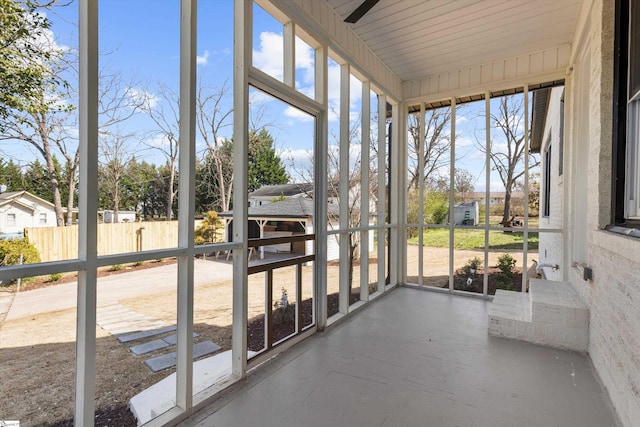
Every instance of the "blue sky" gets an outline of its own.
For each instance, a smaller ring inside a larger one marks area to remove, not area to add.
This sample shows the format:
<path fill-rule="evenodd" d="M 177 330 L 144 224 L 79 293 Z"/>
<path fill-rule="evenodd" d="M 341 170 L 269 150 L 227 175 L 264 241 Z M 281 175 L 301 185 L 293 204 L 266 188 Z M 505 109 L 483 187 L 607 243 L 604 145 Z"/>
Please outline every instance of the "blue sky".
<path fill-rule="evenodd" d="M 100 31 L 101 68 L 121 74 L 126 82 L 133 82 L 135 91 L 143 93 L 159 108 L 166 102 L 157 96 L 160 85 L 177 91 L 179 76 L 179 0 L 101 0 L 99 13 Z M 230 88 L 222 106 L 230 110 L 232 103 L 233 53 L 233 0 L 200 0 L 198 6 L 198 38 L 197 42 L 198 74 L 210 88 L 220 88 L 226 83 Z M 290 159 L 297 163 L 296 169 L 307 169 L 309 164 L 308 152 L 313 146 L 313 119 L 292 107 L 254 91 L 252 96 L 255 103 L 253 109 L 262 112 L 258 124 L 267 125 L 276 142 L 276 146 L 289 167 Z M 474 135 L 484 136 L 484 118 L 477 118 L 483 112 L 484 102 L 469 105 L 460 110 L 457 122 L 457 147 L 458 167 L 466 169 L 479 178 L 475 188 L 479 191 L 484 190 L 484 154 L 474 149 Z M 282 25 L 256 5 L 254 11 L 253 65 L 278 79 L 282 80 Z M 131 150 L 138 157 L 157 164 L 165 161 L 161 151 L 150 147 L 162 148 L 163 141 L 151 132 L 154 124 L 143 114 L 138 114 L 125 125 L 127 131 L 136 132 L 136 137 L 131 140 Z M 48 14 L 52 22 L 51 30 L 58 45 L 75 47 L 77 43 L 77 2 L 69 6 L 56 8 Z M 314 50 L 300 40 L 296 41 L 296 90 L 311 97 L 313 95 Z M 338 135 L 338 116 L 332 112 L 339 109 L 339 67 L 331 60 L 329 71 L 330 134 Z M 31 161 L 34 157 L 33 151 L 18 143 L 12 145 L 4 143 L 1 150 L 23 163 Z M 361 103 L 361 83 L 352 75 L 351 82 L 350 115 L 352 120 L 359 118 Z M 502 190 L 498 177 L 494 172 L 491 184 L 491 190 Z M 221 136 L 231 138 L 232 126 L 226 126 Z M 359 154 L 359 140 L 351 149 L 353 157 Z M 337 140 L 330 138 L 330 149 L 337 150 Z M 198 149 L 203 150 L 204 144 L 198 139 Z M 376 112 L 377 106 L 372 103 L 372 113 Z"/>

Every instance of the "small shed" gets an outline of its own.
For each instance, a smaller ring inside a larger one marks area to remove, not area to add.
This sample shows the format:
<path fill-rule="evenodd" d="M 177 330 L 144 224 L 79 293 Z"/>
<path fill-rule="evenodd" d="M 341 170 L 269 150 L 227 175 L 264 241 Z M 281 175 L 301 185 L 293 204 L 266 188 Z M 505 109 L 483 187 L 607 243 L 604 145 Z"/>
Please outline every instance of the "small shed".
<path fill-rule="evenodd" d="M 467 203 L 460 203 L 454 207 L 454 225 L 467 225 L 474 226 L 478 225 L 479 221 L 479 210 L 478 203 L 475 201 Z"/>
<path fill-rule="evenodd" d="M 136 221 L 136 211 L 117 211 L 117 221 L 116 216 L 114 210 L 104 210 L 103 213 L 103 223 L 112 223 L 116 222 L 121 223 L 128 223 Z"/>

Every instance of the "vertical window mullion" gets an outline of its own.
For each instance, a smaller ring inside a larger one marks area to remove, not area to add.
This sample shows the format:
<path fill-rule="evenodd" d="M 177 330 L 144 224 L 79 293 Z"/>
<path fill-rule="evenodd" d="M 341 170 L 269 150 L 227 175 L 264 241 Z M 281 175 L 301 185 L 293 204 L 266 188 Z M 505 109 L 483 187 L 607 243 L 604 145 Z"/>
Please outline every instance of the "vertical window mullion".
<path fill-rule="evenodd" d="M 234 4 L 234 105 L 233 133 L 235 141 L 233 146 L 234 162 L 239 170 L 235 171 L 233 181 L 234 206 L 233 213 L 233 242 L 242 244 L 241 248 L 233 250 L 233 278 L 232 373 L 237 379 L 246 376 L 247 364 L 248 281 L 247 275 L 248 261 L 247 254 L 248 250 L 247 197 L 248 178 L 246 172 L 249 104 L 249 79 L 248 74 L 251 66 L 252 48 L 252 40 L 253 2 L 249 0 L 236 0 Z"/>
<path fill-rule="evenodd" d="M 283 63 L 284 66 L 283 71 L 283 80 L 285 84 L 295 89 L 295 25 L 293 22 L 289 22 L 283 26 L 283 54 L 284 58 Z"/>
<path fill-rule="evenodd" d="M 489 226 L 490 228 L 490 204 L 491 160 L 491 112 L 491 95 L 488 89 L 485 93 L 485 164 L 485 220 L 484 235 L 485 243 L 484 260 L 483 289 L 483 295 L 488 296 L 489 253 L 490 237 Z"/>
<path fill-rule="evenodd" d="M 456 101 L 455 97 L 451 97 L 451 128 L 450 161 L 449 199 L 449 282 L 449 290 L 454 291 L 454 231 L 454 208 L 455 162 L 455 153 L 456 111 Z"/>
<path fill-rule="evenodd" d="M 315 96 L 317 101 L 322 103 L 323 110 L 316 120 L 316 136 L 314 166 L 315 181 L 314 190 L 315 209 L 313 225 L 316 236 L 316 266 L 315 271 L 316 277 L 315 281 L 316 321 L 319 329 L 323 329 L 327 322 L 327 269 L 318 267 L 327 261 L 327 245 L 328 215 L 327 211 L 328 195 L 327 170 L 328 156 L 328 102 L 327 98 L 328 88 L 328 56 L 326 47 L 316 48 L 315 75 Z"/>
<path fill-rule="evenodd" d="M 197 0 L 181 0 L 180 46 L 179 146 L 179 151 L 178 234 L 179 246 L 187 249 L 186 254 L 178 257 L 177 339 L 176 348 L 177 352 L 176 371 L 176 405 L 184 410 L 191 408 L 193 395 L 193 313 L 194 287 L 194 245 L 195 185 L 195 114 L 196 74 Z"/>
<path fill-rule="evenodd" d="M 370 172 L 370 93 L 370 82 L 365 80 L 362 84 L 362 101 L 361 132 L 361 165 L 360 188 L 361 195 L 360 206 L 360 221 L 361 227 L 367 227 L 361 232 L 360 239 L 361 250 L 360 248 L 360 297 L 361 301 L 368 301 L 369 297 L 369 212 Z"/>
<path fill-rule="evenodd" d="M 95 398 L 96 324 L 97 282 L 97 223 L 88 219 L 97 218 L 98 194 L 98 52 L 98 1 L 80 1 L 79 6 L 79 146 L 80 164 L 82 169 L 79 179 L 79 196 L 78 203 L 79 211 L 87 216 L 79 221 L 78 238 L 78 258 L 85 262 L 84 269 L 78 272 L 76 365 L 75 398 L 75 425 L 94 426 Z"/>
<path fill-rule="evenodd" d="M 425 157 L 425 136 L 426 128 L 425 121 L 426 117 L 425 104 L 421 102 L 420 107 L 419 125 L 418 158 L 418 228 L 418 285 L 423 286 L 424 264 L 424 249 L 423 245 L 424 241 L 424 230 L 423 226 L 424 222 L 424 194 L 425 186 L 424 179 Z"/>
<path fill-rule="evenodd" d="M 349 64 L 341 65 L 340 92 L 340 120 L 339 161 L 339 226 L 340 230 L 339 239 L 339 250 L 340 256 L 339 275 L 340 279 L 339 304 L 339 313 L 347 313 L 349 304 L 349 293 L 350 289 L 349 282 L 349 246 L 350 242 L 349 227 L 349 153 L 350 119 L 349 115 L 350 105 L 350 68 Z"/>
<path fill-rule="evenodd" d="M 378 228 L 378 291 L 384 291 L 386 282 L 386 276 L 385 272 L 386 258 L 387 225 L 386 216 L 386 171 L 387 159 L 386 108 L 386 95 L 378 95 L 378 221 L 378 225 L 384 225 L 385 228 Z"/>
<path fill-rule="evenodd" d="M 528 248 L 529 204 L 529 118 L 529 89 L 528 84 L 525 84 L 523 89 L 524 103 L 524 193 L 523 208 L 524 212 L 523 231 L 523 256 L 522 279 L 522 284 L 521 291 L 526 292 L 527 276 Z"/>

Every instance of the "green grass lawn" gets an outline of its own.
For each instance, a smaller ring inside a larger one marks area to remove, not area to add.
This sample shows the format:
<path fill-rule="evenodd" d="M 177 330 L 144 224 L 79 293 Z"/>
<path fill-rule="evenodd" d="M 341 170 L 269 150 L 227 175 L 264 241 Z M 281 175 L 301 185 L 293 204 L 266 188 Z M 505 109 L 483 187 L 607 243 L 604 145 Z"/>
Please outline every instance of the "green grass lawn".
<path fill-rule="evenodd" d="M 489 231 L 489 249 L 522 249 L 523 245 L 523 232 L 504 233 L 500 231 Z M 459 249 L 484 249 L 484 230 L 477 230 L 459 229 L 454 231 L 454 248 Z M 440 247 L 449 247 L 449 230 L 442 228 L 440 229 L 429 229 L 424 231 L 423 242 L 424 246 Z M 538 233 L 530 231 L 528 236 L 529 250 L 538 249 Z M 409 239 L 409 243 L 414 244 L 418 244 L 418 236 Z"/>

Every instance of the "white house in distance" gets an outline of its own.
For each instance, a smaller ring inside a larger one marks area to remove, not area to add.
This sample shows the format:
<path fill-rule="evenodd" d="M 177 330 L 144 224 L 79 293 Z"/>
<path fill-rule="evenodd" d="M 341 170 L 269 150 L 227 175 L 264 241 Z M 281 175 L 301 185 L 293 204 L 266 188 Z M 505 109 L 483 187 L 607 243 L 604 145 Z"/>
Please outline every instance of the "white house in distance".
<path fill-rule="evenodd" d="M 311 196 L 313 189 L 313 183 L 294 183 L 279 185 L 266 185 L 248 194 L 248 200 L 249 238 L 259 238 L 282 237 L 298 234 L 310 234 L 314 232 L 313 221 L 314 205 Z M 313 242 L 304 242 L 286 243 L 260 247 L 259 256 L 263 258 L 265 252 L 276 253 L 289 253 L 299 255 L 307 255 L 313 253 Z M 330 188 L 328 198 L 328 230 L 339 229 L 337 197 Z M 330 236 L 327 240 L 327 260 L 339 259 L 339 248 L 337 236 Z M 232 236 L 232 211 L 219 214 L 225 221 L 226 236 Z M 374 251 L 374 232 L 369 230 L 369 252 Z M 358 187 L 354 185 L 349 191 L 355 193 L 360 191 Z M 373 210 L 376 202 L 372 202 Z M 286 199 L 277 200 L 282 197 Z"/>
<path fill-rule="evenodd" d="M 54 206 L 51 202 L 49 202 L 26 191 L 0 192 L 0 235 L 9 234 L 22 233 L 25 227 L 51 227 L 56 226 L 56 220 Z"/>

